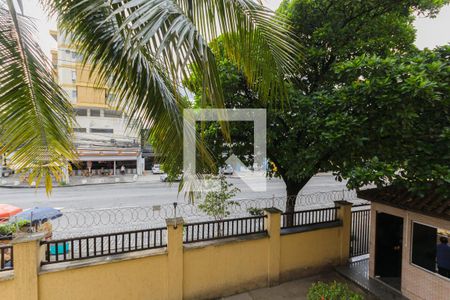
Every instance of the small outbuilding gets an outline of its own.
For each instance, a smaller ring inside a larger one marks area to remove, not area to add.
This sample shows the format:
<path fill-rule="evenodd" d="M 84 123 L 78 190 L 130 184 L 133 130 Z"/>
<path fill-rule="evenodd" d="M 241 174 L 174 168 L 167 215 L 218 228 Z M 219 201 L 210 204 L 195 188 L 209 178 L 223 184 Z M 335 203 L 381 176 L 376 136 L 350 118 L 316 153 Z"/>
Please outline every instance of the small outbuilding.
<path fill-rule="evenodd" d="M 391 186 L 364 190 L 358 192 L 358 197 L 372 202 L 371 209 L 369 276 L 382 282 L 399 291 L 409 299 L 450 299 L 450 199 L 443 197 L 434 191 L 422 196 L 418 196 L 405 189 Z"/>

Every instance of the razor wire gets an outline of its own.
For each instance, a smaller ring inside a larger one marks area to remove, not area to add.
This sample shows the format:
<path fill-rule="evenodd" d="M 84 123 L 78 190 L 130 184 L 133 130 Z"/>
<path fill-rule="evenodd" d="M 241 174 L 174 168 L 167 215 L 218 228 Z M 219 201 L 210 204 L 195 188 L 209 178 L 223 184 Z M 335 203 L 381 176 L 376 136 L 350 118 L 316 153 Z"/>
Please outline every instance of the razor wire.
<path fill-rule="evenodd" d="M 144 229 L 156 227 L 166 226 L 166 219 L 176 217 L 183 217 L 185 223 L 213 220 L 214 218 L 210 216 L 199 208 L 198 203 L 191 204 L 179 202 L 174 203 L 143 206 L 131 206 L 104 208 L 76 209 L 78 210 L 62 209 L 63 216 L 52 221 L 53 233 L 53 239 L 96 234 L 111 233 L 123 231 Z M 345 200 L 357 204 L 365 203 L 366 201 L 357 198 L 355 191 L 340 191 L 322 192 L 318 193 L 298 195 L 297 197 L 276 196 L 247 199 L 233 199 L 237 204 L 229 207 L 230 215 L 226 218 L 232 218 L 245 217 L 253 215 L 262 214 L 264 208 L 273 207 L 285 212 L 287 203 L 295 204 L 294 208 L 296 211 L 334 206 L 334 201 Z"/>

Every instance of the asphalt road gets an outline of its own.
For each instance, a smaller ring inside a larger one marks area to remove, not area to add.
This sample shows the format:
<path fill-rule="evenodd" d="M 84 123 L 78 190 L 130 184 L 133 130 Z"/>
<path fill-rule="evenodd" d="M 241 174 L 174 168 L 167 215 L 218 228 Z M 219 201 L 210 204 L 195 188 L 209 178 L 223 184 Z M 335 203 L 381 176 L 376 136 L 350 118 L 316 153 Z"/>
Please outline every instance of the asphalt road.
<path fill-rule="evenodd" d="M 0 203 L 6 203 L 24 208 L 28 208 L 36 206 L 48 206 L 69 209 L 96 208 L 105 208 L 127 206 L 147 206 L 177 202 L 187 202 L 183 194 L 178 194 L 178 183 L 171 184 L 158 182 L 159 176 L 153 175 L 149 175 L 145 182 L 123 183 L 85 186 L 63 187 L 55 187 L 51 195 L 47 196 L 44 189 L 24 188 L 0 188 Z M 255 193 L 241 181 L 235 178 L 229 178 L 229 181 L 242 190 L 235 198 L 240 199 L 266 198 L 274 196 L 285 196 L 285 186 L 281 179 L 269 179 L 267 186 L 267 191 Z M 333 176 L 324 174 L 313 177 L 310 181 L 304 188 L 302 192 L 304 194 L 341 190 L 345 189 L 345 183 L 335 181 Z"/>

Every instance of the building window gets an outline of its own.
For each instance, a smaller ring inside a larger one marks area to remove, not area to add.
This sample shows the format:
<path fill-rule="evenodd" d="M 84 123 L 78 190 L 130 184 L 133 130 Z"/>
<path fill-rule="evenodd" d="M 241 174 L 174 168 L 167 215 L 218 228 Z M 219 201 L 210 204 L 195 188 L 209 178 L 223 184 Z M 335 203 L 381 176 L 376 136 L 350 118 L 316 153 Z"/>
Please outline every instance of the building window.
<path fill-rule="evenodd" d="M 72 51 L 71 54 L 72 59 L 77 62 L 83 61 L 82 60 L 82 55 L 74 51 Z"/>
<path fill-rule="evenodd" d="M 76 71 L 74 70 L 71 71 L 71 76 L 72 82 L 76 82 Z"/>
<path fill-rule="evenodd" d="M 105 110 L 104 113 L 104 117 L 115 118 L 120 118 L 122 117 L 122 113 L 114 110 Z"/>
<path fill-rule="evenodd" d="M 82 133 L 86 133 L 87 131 L 87 129 L 85 128 L 74 128 L 74 132 Z"/>
<path fill-rule="evenodd" d="M 416 265 L 429 271 L 437 273 L 445 277 L 450 278 L 450 247 L 448 243 L 448 238 L 450 231 L 422 224 L 413 222 L 411 260 L 412 264 Z"/>
<path fill-rule="evenodd" d="M 108 92 L 107 95 L 108 102 L 109 101 L 113 101 L 115 99 L 115 95 L 112 93 Z"/>
<path fill-rule="evenodd" d="M 90 116 L 95 117 L 99 117 L 100 115 L 100 110 L 96 109 L 90 109 Z"/>
<path fill-rule="evenodd" d="M 113 133 L 114 131 L 113 129 L 99 128 L 91 128 L 90 131 L 92 133 Z"/>
<path fill-rule="evenodd" d="M 87 116 L 87 109 L 77 108 L 75 108 L 74 111 L 76 116 Z"/>
<path fill-rule="evenodd" d="M 75 99 L 76 99 L 77 95 L 77 91 L 76 90 L 72 90 L 72 98 Z"/>

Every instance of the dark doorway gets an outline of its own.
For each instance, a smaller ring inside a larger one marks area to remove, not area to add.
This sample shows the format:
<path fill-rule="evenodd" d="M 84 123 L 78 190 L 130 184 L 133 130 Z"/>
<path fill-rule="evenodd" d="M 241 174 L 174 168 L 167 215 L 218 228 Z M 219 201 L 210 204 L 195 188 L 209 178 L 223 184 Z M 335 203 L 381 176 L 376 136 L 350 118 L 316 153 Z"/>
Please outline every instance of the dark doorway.
<path fill-rule="evenodd" d="M 153 156 L 151 157 L 147 157 L 143 158 L 145 159 L 145 170 L 151 170 L 155 160 Z"/>
<path fill-rule="evenodd" d="M 401 286 L 402 249 L 403 231 L 403 218 L 384 213 L 377 213 L 376 225 L 375 266 L 375 276 L 396 289 L 400 290 Z"/>

